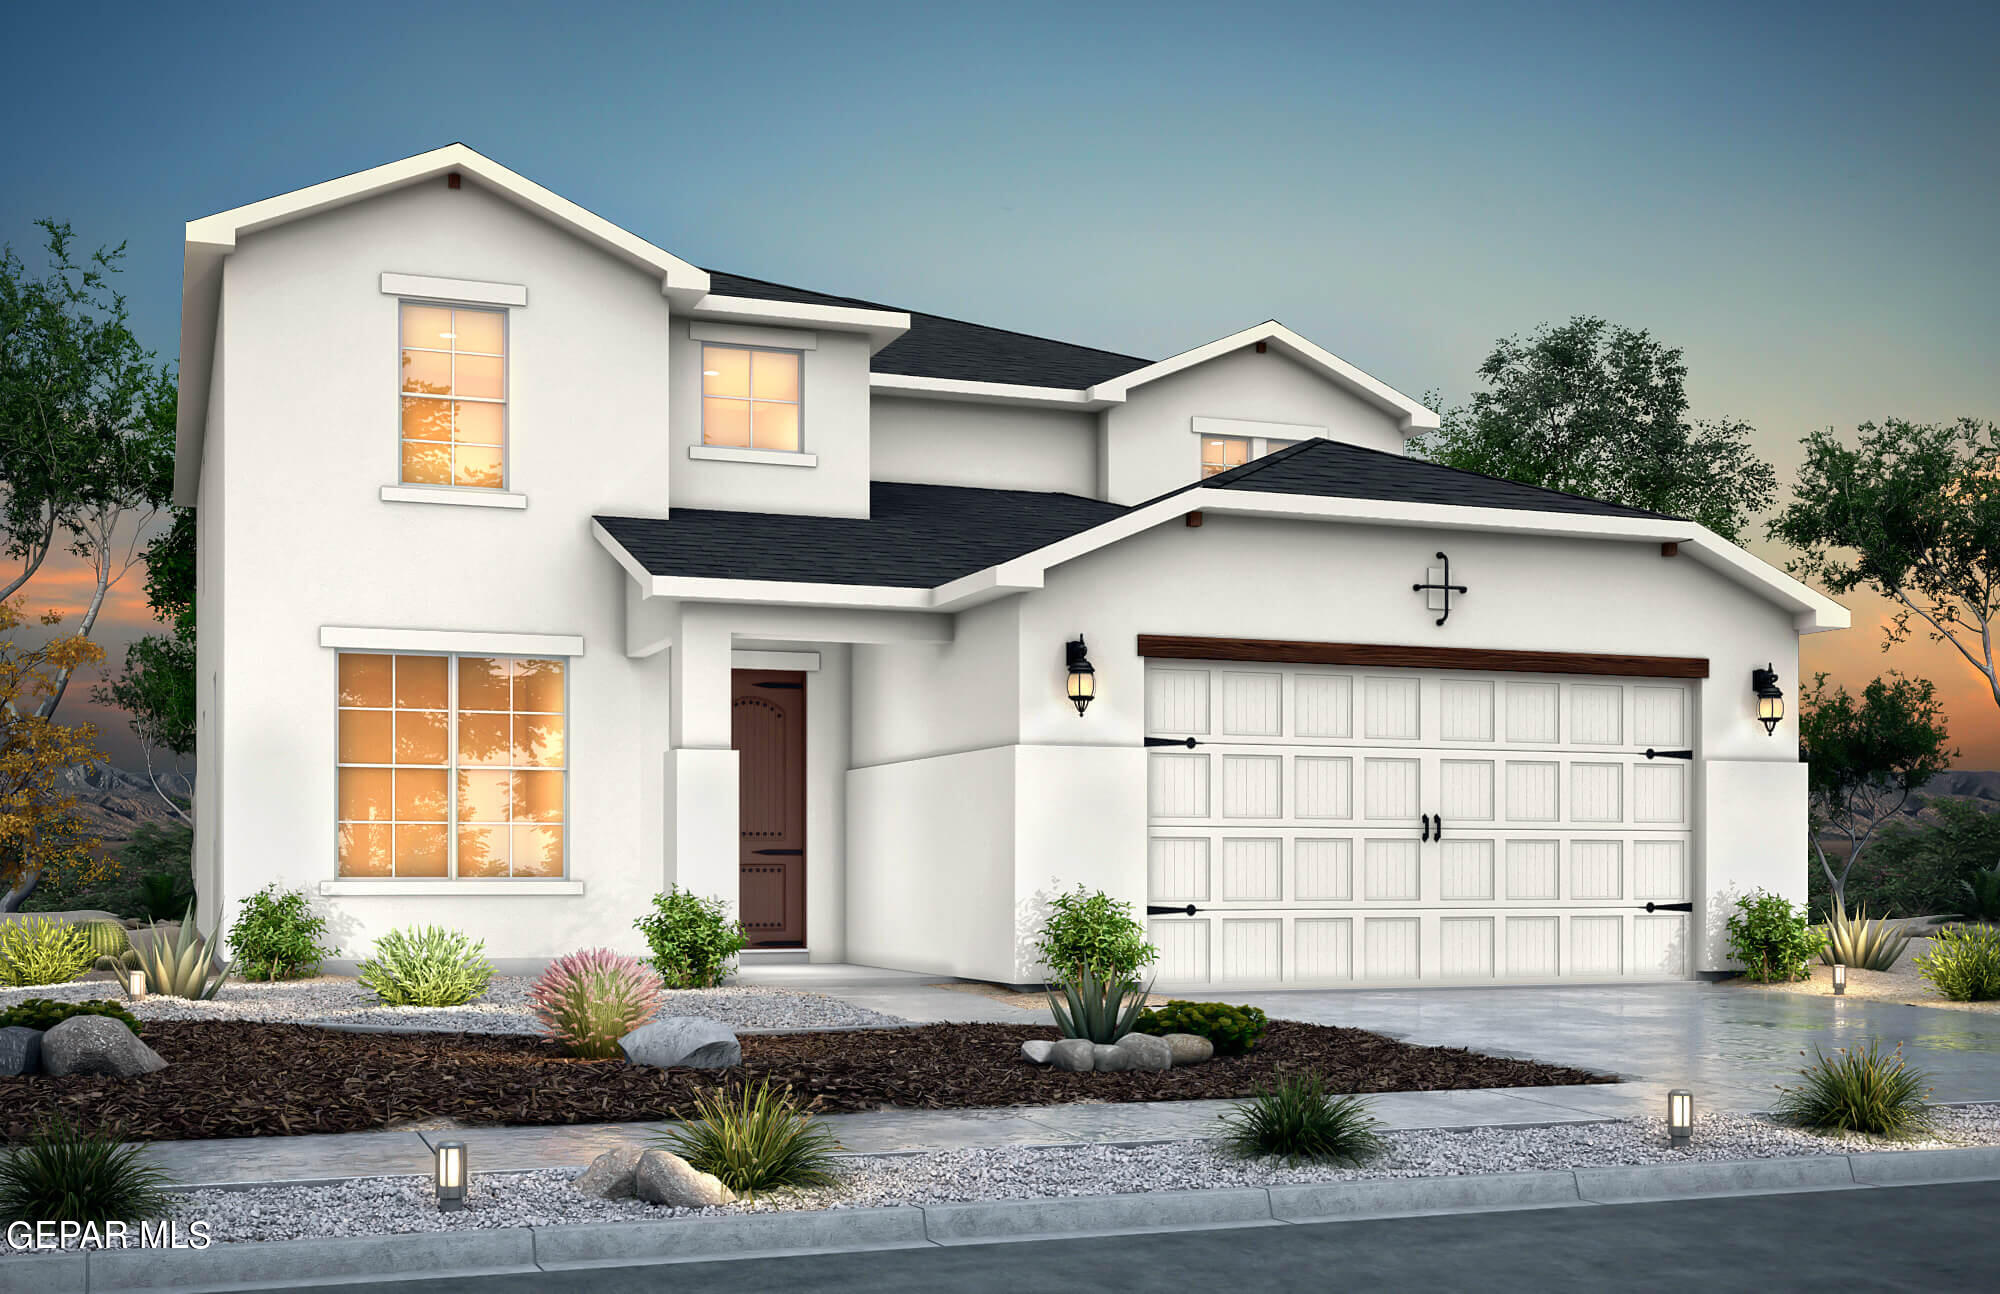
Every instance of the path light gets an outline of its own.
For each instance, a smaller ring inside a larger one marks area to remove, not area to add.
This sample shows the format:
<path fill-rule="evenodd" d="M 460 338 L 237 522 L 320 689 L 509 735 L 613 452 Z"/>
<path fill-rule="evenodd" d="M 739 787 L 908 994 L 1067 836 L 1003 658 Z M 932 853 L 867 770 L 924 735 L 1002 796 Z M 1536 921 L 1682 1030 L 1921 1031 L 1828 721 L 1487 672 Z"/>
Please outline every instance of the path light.
<path fill-rule="evenodd" d="M 1066 644 L 1068 674 L 1067 678 L 1066 693 L 1081 718 L 1095 696 L 1095 670 L 1087 657 L 1084 637 L 1080 636 Z"/>
<path fill-rule="evenodd" d="M 140 999 L 146 997 L 146 976 L 144 971 L 139 969 L 132 969 L 127 972 L 127 989 L 129 997 L 133 999 Z"/>
<path fill-rule="evenodd" d="M 436 1148 L 436 1185 L 439 1211 L 456 1211 L 465 1209 L 467 1176 L 465 1144 L 460 1142 L 442 1142 Z"/>
<path fill-rule="evenodd" d="M 1668 1128 L 1672 1146 L 1676 1148 L 1685 1147 L 1691 1139 L 1694 1117 L 1692 1092 L 1686 1089 L 1672 1089 L 1668 1095 Z"/>
<path fill-rule="evenodd" d="M 1753 669 L 1752 674 L 1753 691 L 1758 699 L 1758 717 L 1766 728 L 1768 734 L 1773 734 L 1784 716 L 1783 692 L 1777 685 L 1778 676 L 1773 664 L 1761 669 Z"/>
<path fill-rule="evenodd" d="M 1832 986 L 1834 995 L 1844 995 L 1846 988 L 1847 977 L 1845 964 L 1836 962 L 1832 966 Z"/>

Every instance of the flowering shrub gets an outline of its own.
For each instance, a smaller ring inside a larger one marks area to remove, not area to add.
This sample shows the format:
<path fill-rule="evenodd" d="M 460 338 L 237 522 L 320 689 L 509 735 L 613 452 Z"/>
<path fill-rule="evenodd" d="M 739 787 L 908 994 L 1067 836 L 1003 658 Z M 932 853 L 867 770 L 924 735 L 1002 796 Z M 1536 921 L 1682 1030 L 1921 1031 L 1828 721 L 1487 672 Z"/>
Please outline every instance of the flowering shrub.
<path fill-rule="evenodd" d="M 610 1059 L 620 1055 L 619 1040 L 651 1019 L 660 1008 L 662 980 L 638 960 L 601 948 L 564 955 L 551 964 L 531 991 L 531 1005 L 547 1036 L 565 1047 L 572 1055 L 593 1059 Z"/>

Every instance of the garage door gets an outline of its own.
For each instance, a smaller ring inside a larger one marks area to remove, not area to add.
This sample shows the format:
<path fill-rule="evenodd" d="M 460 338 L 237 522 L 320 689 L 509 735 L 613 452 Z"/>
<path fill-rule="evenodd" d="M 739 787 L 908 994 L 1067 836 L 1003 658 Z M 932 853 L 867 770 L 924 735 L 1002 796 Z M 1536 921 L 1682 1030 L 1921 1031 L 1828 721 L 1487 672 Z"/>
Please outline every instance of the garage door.
<path fill-rule="evenodd" d="M 1149 935 L 1160 950 L 1159 987 L 1600 981 L 1684 978 L 1689 972 L 1692 762 L 1684 757 L 1692 735 L 1692 691 L 1684 681 L 1173 661 L 1149 663 L 1147 682 L 1149 769 Z"/>

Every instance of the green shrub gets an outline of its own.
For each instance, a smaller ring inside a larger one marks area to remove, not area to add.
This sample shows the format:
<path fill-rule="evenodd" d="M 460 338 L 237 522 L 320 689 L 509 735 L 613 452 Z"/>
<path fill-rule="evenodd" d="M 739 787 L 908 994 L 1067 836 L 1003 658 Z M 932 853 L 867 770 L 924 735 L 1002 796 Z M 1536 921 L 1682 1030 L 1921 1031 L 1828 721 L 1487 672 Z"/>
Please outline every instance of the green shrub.
<path fill-rule="evenodd" d="M 1143 1012 L 1134 1024 L 1134 1031 L 1156 1035 L 1175 1033 L 1193 1034 L 1208 1039 L 1218 1056 L 1242 1055 L 1251 1050 L 1268 1029 L 1268 1018 L 1264 1012 L 1252 1006 L 1170 999 L 1164 1006 Z"/>
<path fill-rule="evenodd" d="M 1883 827 L 1846 880 L 1845 898 L 1850 907 L 1862 904 L 1886 917 L 1929 916 L 1959 912 L 1967 900 L 1961 883 L 2000 860 L 2000 814 L 1962 798 L 1935 798 L 1925 804 L 1925 818 L 1917 822 L 1895 822 Z M 1809 861 L 1809 900 L 1814 911 L 1831 906 L 1830 888 L 1817 860 Z M 1838 856 L 1832 860 L 1837 871 L 1842 861 Z"/>
<path fill-rule="evenodd" d="M 1802 1081 L 1799 1087 L 1783 1087 L 1774 1112 L 1781 1120 L 1808 1128 L 1902 1138 L 1929 1130 L 1935 1118 L 1923 1098 L 1926 1075 L 1905 1065 L 1899 1045 L 1890 1058 L 1879 1055 L 1879 1042 L 1871 1041 L 1866 1052 L 1841 1048 L 1830 1057 L 1815 1048 L 1815 1062 L 1800 1071 Z"/>
<path fill-rule="evenodd" d="M 830 1185 L 834 1180 L 834 1153 L 841 1149 L 835 1138 L 796 1105 L 788 1087 L 773 1091 L 767 1078 L 754 1089 L 743 1084 L 732 1097 L 712 1088 L 696 1093 L 697 1117 L 663 1133 L 658 1144 L 687 1161 L 695 1170 L 712 1174 L 733 1191 L 749 1199 L 773 1189 Z"/>
<path fill-rule="evenodd" d="M 294 978 L 317 973 L 322 959 L 333 954 L 334 949 L 321 943 L 327 920 L 311 911 L 305 891 L 296 889 L 281 890 L 275 882 L 247 898 L 229 934 L 229 945 L 235 954 L 245 978 L 265 981 Z"/>
<path fill-rule="evenodd" d="M 142 876 L 138 880 L 139 903 L 145 917 L 154 922 L 179 920 L 184 916 L 192 900 L 180 877 L 170 873 L 155 873 Z"/>
<path fill-rule="evenodd" d="M 45 1031 L 64 1020 L 76 1016 L 102 1016 L 120 1020 L 135 1034 L 141 1033 L 141 1022 L 118 1003 L 109 1000 L 63 1001 L 35 998 L 19 1001 L 0 1013 L 0 1027 L 24 1027 Z"/>
<path fill-rule="evenodd" d="M 81 1223 L 148 1220 L 165 1215 L 171 1206 L 164 1175 L 142 1159 L 142 1147 L 122 1144 L 116 1135 L 79 1129 L 56 1117 L 36 1130 L 23 1145 L 0 1158 L 0 1221 L 69 1221 Z"/>
<path fill-rule="evenodd" d="M 1378 1154 L 1383 1147 L 1383 1125 L 1370 1114 L 1367 1102 L 1359 1096 L 1329 1096 L 1317 1075 L 1285 1074 L 1272 1089 L 1259 1091 L 1250 1101 L 1238 1104 L 1222 1118 L 1224 1144 L 1244 1157 L 1281 1156 L 1292 1164 L 1307 1160 L 1354 1164 Z"/>
<path fill-rule="evenodd" d="M 359 964 L 358 983 L 374 992 L 384 1005 L 434 1007 L 458 1006 L 471 1002 L 485 993 L 494 971 L 484 955 L 484 943 L 471 941 L 462 933 L 440 927 L 427 926 L 389 931 L 377 940 L 373 956 Z"/>
<path fill-rule="evenodd" d="M 84 930 L 65 922 L 46 918 L 33 918 L 25 920 L 15 919 L 0 925 L 0 984 L 15 987 L 41 986 L 68 982 L 91 968 L 96 959 Z"/>
<path fill-rule="evenodd" d="M 652 964 L 666 986 L 673 989 L 706 988 L 720 985 L 731 970 L 730 963 L 749 943 L 741 924 L 729 918 L 724 900 L 718 897 L 703 897 L 675 886 L 653 898 L 654 912 L 635 921 L 635 927 L 644 934 L 653 952 Z"/>
<path fill-rule="evenodd" d="M 1049 986 L 1047 993 L 1051 1011 L 1058 1028 L 1064 1038 L 1084 1038 L 1094 1043 L 1109 1044 L 1133 1031 L 1134 1022 L 1144 1006 L 1149 992 L 1131 979 L 1099 979 L 1089 968 L 1081 966 L 1061 984 Z"/>
<path fill-rule="evenodd" d="M 1101 981 L 1135 979 L 1141 969 L 1157 960 L 1157 949 L 1145 940 L 1143 926 L 1133 917 L 1131 903 L 1115 900 L 1101 892 L 1088 892 L 1080 883 L 1074 891 L 1054 897 L 1034 950 L 1039 958 L 1049 969 L 1051 978 L 1059 983 L 1086 968 Z"/>
<path fill-rule="evenodd" d="M 1730 955 L 1743 965 L 1745 977 L 1762 982 L 1789 982 L 1810 978 L 1810 959 L 1818 952 L 1822 939 L 1809 926 L 1805 914 L 1795 910 L 1785 898 L 1759 890 L 1736 901 L 1737 912 L 1729 917 L 1726 924 Z"/>
<path fill-rule="evenodd" d="M 1967 917 L 1973 920 L 1987 922 L 2000 921 L 2000 863 L 1991 868 L 1979 870 L 1959 883 L 1964 897 Z"/>
<path fill-rule="evenodd" d="M 1941 997 L 1954 1001 L 1985 1001 L 2000 997 L 2000 930 L 1982 927 L 1947 926 L 1939 929 L 1930 951 L 1912 958 L 1921 976 L 1932 984 Z"/>
<path fill-rule="evenodd" d="M 1908 932 L 1878 920 L 1870 921 L 1864 905 L 1851 919 L 1836 906 L 1829 909 L 1820 956 L 1826 964 L 1843 964 L 1853 968 L 1874 971 L 1889 971 L 1899 960 L 1911 937 Z"/>

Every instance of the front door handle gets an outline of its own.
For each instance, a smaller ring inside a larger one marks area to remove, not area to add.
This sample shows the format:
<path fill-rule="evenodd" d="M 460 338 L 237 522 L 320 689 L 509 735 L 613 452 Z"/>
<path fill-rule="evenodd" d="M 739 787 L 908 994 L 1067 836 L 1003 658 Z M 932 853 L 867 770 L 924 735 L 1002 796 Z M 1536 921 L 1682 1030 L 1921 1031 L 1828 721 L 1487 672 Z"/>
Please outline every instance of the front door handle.
<path fill-rule="evenodd" d="M 1429 842 L 1431 829 L 1430 825 L 1431 819 L 1428 813 L 1422 815 L 1422 833 L 1421 840 L 1425 842 Z"/>

